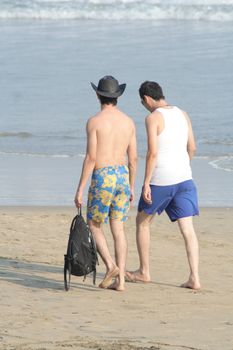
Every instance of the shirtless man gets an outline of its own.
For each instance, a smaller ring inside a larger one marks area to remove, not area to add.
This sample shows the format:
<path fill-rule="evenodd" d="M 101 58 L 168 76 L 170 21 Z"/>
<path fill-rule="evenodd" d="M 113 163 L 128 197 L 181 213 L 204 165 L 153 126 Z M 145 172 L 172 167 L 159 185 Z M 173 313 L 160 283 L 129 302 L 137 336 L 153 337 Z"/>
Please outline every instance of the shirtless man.
<path fill-rule="evenodd" d="M 146 123 L 148 146 L 144 183 L 141 197 L 138 205 L 137 224 L 137 231 L 136 236 L 140 265 L 138 270 L 126 272 L 127 280 L 134 282 L 150 282 L 149 257 L 150 231 L 150 224 L 156 213 L 160 214 L 165 210 L 171 221 L 177 221 L 185 242 L 186 249 L 190 270 L 190 274 L 187 282 L 180 286 L 195 289 L 200 289 L 200 284 L 198 270 L 198 261 L 199 257 L 198 248 L 198 242 L 193 226 L 192 217 L 198 214 L 197 192 L 192 177 L 190 162 L 195 151 L 195 141 L 190 120 L 187 113 L 174 106 L 169 105 L 166 101 L 161 88 L 156 82 L 145 81 L 141 86 L 139 90 L 141 101 L 144 106 L 150 113 L 146 118 Z"/>
<path fill-rule="evenodd" d="M 75 198 L 76 207 L 81 207 L 84 188 L 90 175 L 92 174 L 91 184 L 89 188 L 88 196 L 87 213 L 88 224 L 95 239 L 98 251 L 106 267 L 106 274 L 99 286 L 101 288 L 108 288 L 120 291 L 124 291 L 126 257 L 127 253 L 127 243 L 124 231 L 123 223 L 127 218 L 127 214 L 130 204 L 134 197 L 134 188 L 137 158 L 136 147 L 136 135 L 134 121 L 117 108 L 117 99 L 125 90 L 126 84 L 119 85 L 118 81 L 111 76 L 106 76 L 99 80 L 98 87 L 91 83 L 91 84 L 96 93 L 101 105 L 101 110 L 94 116 L 88 120 L 86 128 L 87 132 L 87 147 L 86 154 L 80 179 Z M 115 262 L 110 254 L 101 224 L 108 222 L 110 218 L 110 228 L 113 236 L 115 252 Z M 126 163 L 128 157 L 128 167 Z"/>

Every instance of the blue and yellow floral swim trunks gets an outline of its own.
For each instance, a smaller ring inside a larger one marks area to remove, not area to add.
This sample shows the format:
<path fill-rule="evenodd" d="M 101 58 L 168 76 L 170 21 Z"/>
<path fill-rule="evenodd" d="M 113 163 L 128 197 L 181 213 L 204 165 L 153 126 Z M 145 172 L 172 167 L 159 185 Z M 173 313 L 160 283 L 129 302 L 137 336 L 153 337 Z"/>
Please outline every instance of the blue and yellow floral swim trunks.
<path fill-rule="evenodd" d="M 124 222 L 127 218 L 127 214 L 129 209 L 130 203 L 129 171 L 127 165 L 121 165 L 119 166 L 111 166 L 98 169 L 94 170 L 92 175 L 91 184 L 89 188 L 88 196 L 87 211 L 87 219 L 102 223 L 107 223 L 109 217 L 112 219 L 117 219 Z"/>

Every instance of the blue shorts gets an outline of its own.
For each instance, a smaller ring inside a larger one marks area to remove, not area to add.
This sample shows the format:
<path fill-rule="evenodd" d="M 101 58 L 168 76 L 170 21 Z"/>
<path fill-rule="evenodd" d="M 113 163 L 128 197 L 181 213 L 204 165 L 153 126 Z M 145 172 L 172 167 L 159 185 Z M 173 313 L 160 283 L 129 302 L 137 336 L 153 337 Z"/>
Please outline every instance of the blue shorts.
<path fill-rule="evenodd" d="M 180 218 L 192 216 L 199 214 L 198 204 L 197 193 L 196 187 L 193 180 L 188 180 L 174 185 L 164 186 L 150 185 L 151 191 L 152 204 L 146 203 L 141 195 L 138 206 L 138 212 L 144 211 L 146 214 L 151 215 L 158 213 L 159 215 L 165 210 L 171 221 L 175 221 Z"/>

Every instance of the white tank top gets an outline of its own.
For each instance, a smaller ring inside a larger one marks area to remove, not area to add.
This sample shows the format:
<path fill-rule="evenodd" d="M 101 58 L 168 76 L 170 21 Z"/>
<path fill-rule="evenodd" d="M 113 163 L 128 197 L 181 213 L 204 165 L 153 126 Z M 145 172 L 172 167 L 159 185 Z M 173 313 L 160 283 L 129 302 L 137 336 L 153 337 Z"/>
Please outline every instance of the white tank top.
<path fill-rule="evenodd" d="M 150 184 L 155 185 L 163 186 L 176 184 L 188 180 L 192 179 L 192 174 L 189 156 L 187 151 L 188 133 L 188 124 L 184 113 L 179 108 L 175 107 L 169 108 L 159 108 L 156 110 L 162 114 L 164 121 L 164 128 L 160 135 L 158 135 L 157 152 L 157 156 L 156 165 L 152 174 Z"/>

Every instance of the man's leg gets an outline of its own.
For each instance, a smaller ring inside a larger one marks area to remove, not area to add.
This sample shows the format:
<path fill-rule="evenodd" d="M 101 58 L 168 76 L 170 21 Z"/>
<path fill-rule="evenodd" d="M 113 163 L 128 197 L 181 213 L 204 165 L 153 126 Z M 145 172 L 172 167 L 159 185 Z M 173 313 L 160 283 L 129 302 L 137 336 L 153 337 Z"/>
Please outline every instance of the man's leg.
<path fill-rule="evenodd" d="M 140 265 L 138 270 L 131 272 L 127 270 L 126 275 L 129 281 L 136 282 L 140 281 L 141 282 L 150 282 L 149 256 L 150 242 L 150 225 L 154 215 L 149 215 L 142 211 L 138 212 L 136 220 L 136 238 L 137 248 L 139 256 L 139 261 Z"/>
<path fill-rule="evenodd" d="M 118 290 L 119 291 L 124 291 L 125 275 L 126 260 L 127 254 L 127 241 L 124 230 L 124 225 L 122 221 L 114 219 L 110 219 L 110 226 L 114 241 L 115 255 L 116 263 L 120 270 L 119 275 L 116 280 L 110 287 L 112 289 Z"/>
<path fill-rule="evenodd" d="M 108 247 L 107 242 L 105 238 L 104 233 L 101 227 L 101 224 L 92 220 L 88 220 L 88 224 L 95 240 L 98 252 L 100 255 L 103 261 L 106 266 L 106 274 L 103 281 L 101 282 L 99 286 L 103 288 L 106 288 L 111 284 L 112 278 L 119 274 L 119 270 L 111 256 Z"/>
<path fill-rule="evenodd" d="M 182 287 L 194 289 L 200 289 L 201 287 L 199 279 L 198 267 L 199 263 L 199 251 L 198 242 L 195 231 L 193 225 L 193 218 L 191 217 L 188 217 L 184 218 L 178 219 L 178 222 L 180 230 L 184 238 L 186 249 L 189 264 L 190 268 L 190 275 L 188 280 L 186 283 L 182 284 Z"/>

